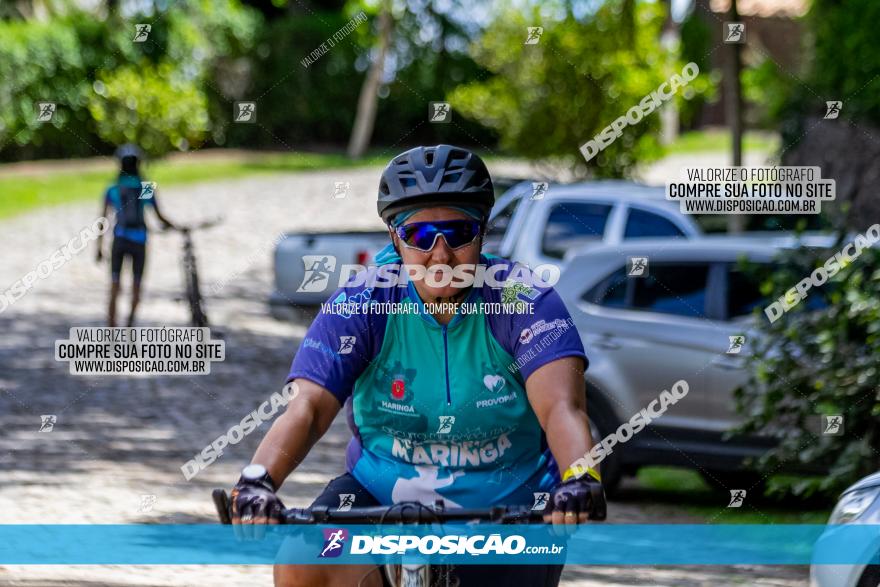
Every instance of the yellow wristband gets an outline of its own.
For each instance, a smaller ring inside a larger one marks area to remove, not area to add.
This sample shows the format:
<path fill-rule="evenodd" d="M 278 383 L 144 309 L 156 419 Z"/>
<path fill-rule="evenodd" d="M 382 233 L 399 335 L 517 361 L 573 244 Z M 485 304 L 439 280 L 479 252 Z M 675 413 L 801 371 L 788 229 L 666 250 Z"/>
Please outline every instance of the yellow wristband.
<path fill-rule="evenodd" d="M 572 478 L 579 478 L 583 475 L 578 475 L 572 467 L 570 467 L 562 474 L 562 482 L 565 482 Z M 597 470 L 591 467 L 586 467 L 585 472 L 598 481 L 601 482 L 601 477 Z M 582 467 L 577 467 L 580 469 Z"/>

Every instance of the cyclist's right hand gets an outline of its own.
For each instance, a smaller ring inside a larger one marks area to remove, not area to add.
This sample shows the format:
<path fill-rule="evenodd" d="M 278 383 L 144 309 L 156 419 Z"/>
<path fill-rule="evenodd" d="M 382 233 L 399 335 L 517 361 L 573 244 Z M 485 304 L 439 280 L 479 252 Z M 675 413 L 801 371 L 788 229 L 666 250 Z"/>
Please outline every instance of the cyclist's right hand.
<path fill-rule="evenodd" d="M 275 484 L 264 467 L 260 465 L 253 464 L 244 468 L 240 479 L 233 489 L 231 495 L 231 503 L 232 509 L 231 516 L 236 536 L 245 539 L 253 538 L 258 539 L 263 537 L 266 524 L 278 524 L 281 513 L 285 508 L 283 504 L 276 494 Z"/>

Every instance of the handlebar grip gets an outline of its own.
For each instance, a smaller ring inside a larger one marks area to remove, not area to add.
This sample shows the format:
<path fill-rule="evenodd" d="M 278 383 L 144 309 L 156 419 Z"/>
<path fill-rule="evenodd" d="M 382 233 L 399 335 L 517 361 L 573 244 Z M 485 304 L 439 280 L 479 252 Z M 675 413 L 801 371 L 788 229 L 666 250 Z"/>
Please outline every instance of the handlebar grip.
<path fill-rule="evenodd" d="M 224 489 L 216 489 L 212 491 L 212 496 L 221 524 L 227 525 L 231 524 L 230 505 L 229 498 Z"/>
<path fill-rule="evenodd" d="M 607 517 L 607 507 L 603 487 L 599 484 L 591 485 L 591 505 L 589 518 L 592 520 L 605 520 Z"/>
<path fill-rule="evenodd" d="M 283 524 L 315 524 L 316 520 L 311 510 L 307 508 L 302 509 L 298 508 L 289 508 L 282 511 L 279 521 Z"/>

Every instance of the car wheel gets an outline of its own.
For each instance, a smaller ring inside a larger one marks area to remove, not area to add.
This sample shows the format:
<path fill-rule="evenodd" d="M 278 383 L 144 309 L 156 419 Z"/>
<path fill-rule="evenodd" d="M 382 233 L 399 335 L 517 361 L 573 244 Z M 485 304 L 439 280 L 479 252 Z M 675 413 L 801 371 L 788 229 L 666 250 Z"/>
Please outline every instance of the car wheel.
<path fill-rule="evenodd" d="M 880 565 L 868 565 L 862 574 L 856 587 L 880 587 Z"/>
<path fill-rule="evenodd" d="M 760 496 L 764 494 L 767 479 L 761 474 L 754 471 L 730 471 L 708 470 L 700 470 L 701 476 L 711 488 L 723 492 L 728 492 L 733 489 L 743 489 Z"/>

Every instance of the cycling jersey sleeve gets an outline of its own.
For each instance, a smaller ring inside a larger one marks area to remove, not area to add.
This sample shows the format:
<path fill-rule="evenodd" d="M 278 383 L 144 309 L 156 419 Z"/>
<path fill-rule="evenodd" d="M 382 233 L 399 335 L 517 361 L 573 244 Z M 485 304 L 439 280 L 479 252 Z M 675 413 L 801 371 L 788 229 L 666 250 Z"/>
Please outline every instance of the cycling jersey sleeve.
<path fill-rule="evenodd" d="M 385 322 L 381 316 L 360 312 L 350 312 L 349 309 L 360 308 L 370 301 L 371 288 L 354 288 L 346 287 L 336 291 L 322 307 L 320 312 L 309 328 L 293 360 L 288 381 L 298 378 L 308 379 L 328 389 L 341 404 L 350 396 L 355 382 L 369 365 L 381 346 L 381 339 L 384 334 Z"/>
<path fill-rule="evenodd" d="M 540 367 L 560 358 L 572 356 L 583 358 L 585 370 L 589 363 L 581 340 L 572 318 L 558 293 L 551 287 L 543 287 L 513 280 L 508 280 L 499 295 L 497 287 L 488 295 L 496 301 L 521 304 L 522 311 L 513 313 L 496 313 L 489 315 L 490 326 L 496 338 L 514 359 L 516 368 L 525 380 Z M 534 310 L 530 314 L 527 309 Z"/>

